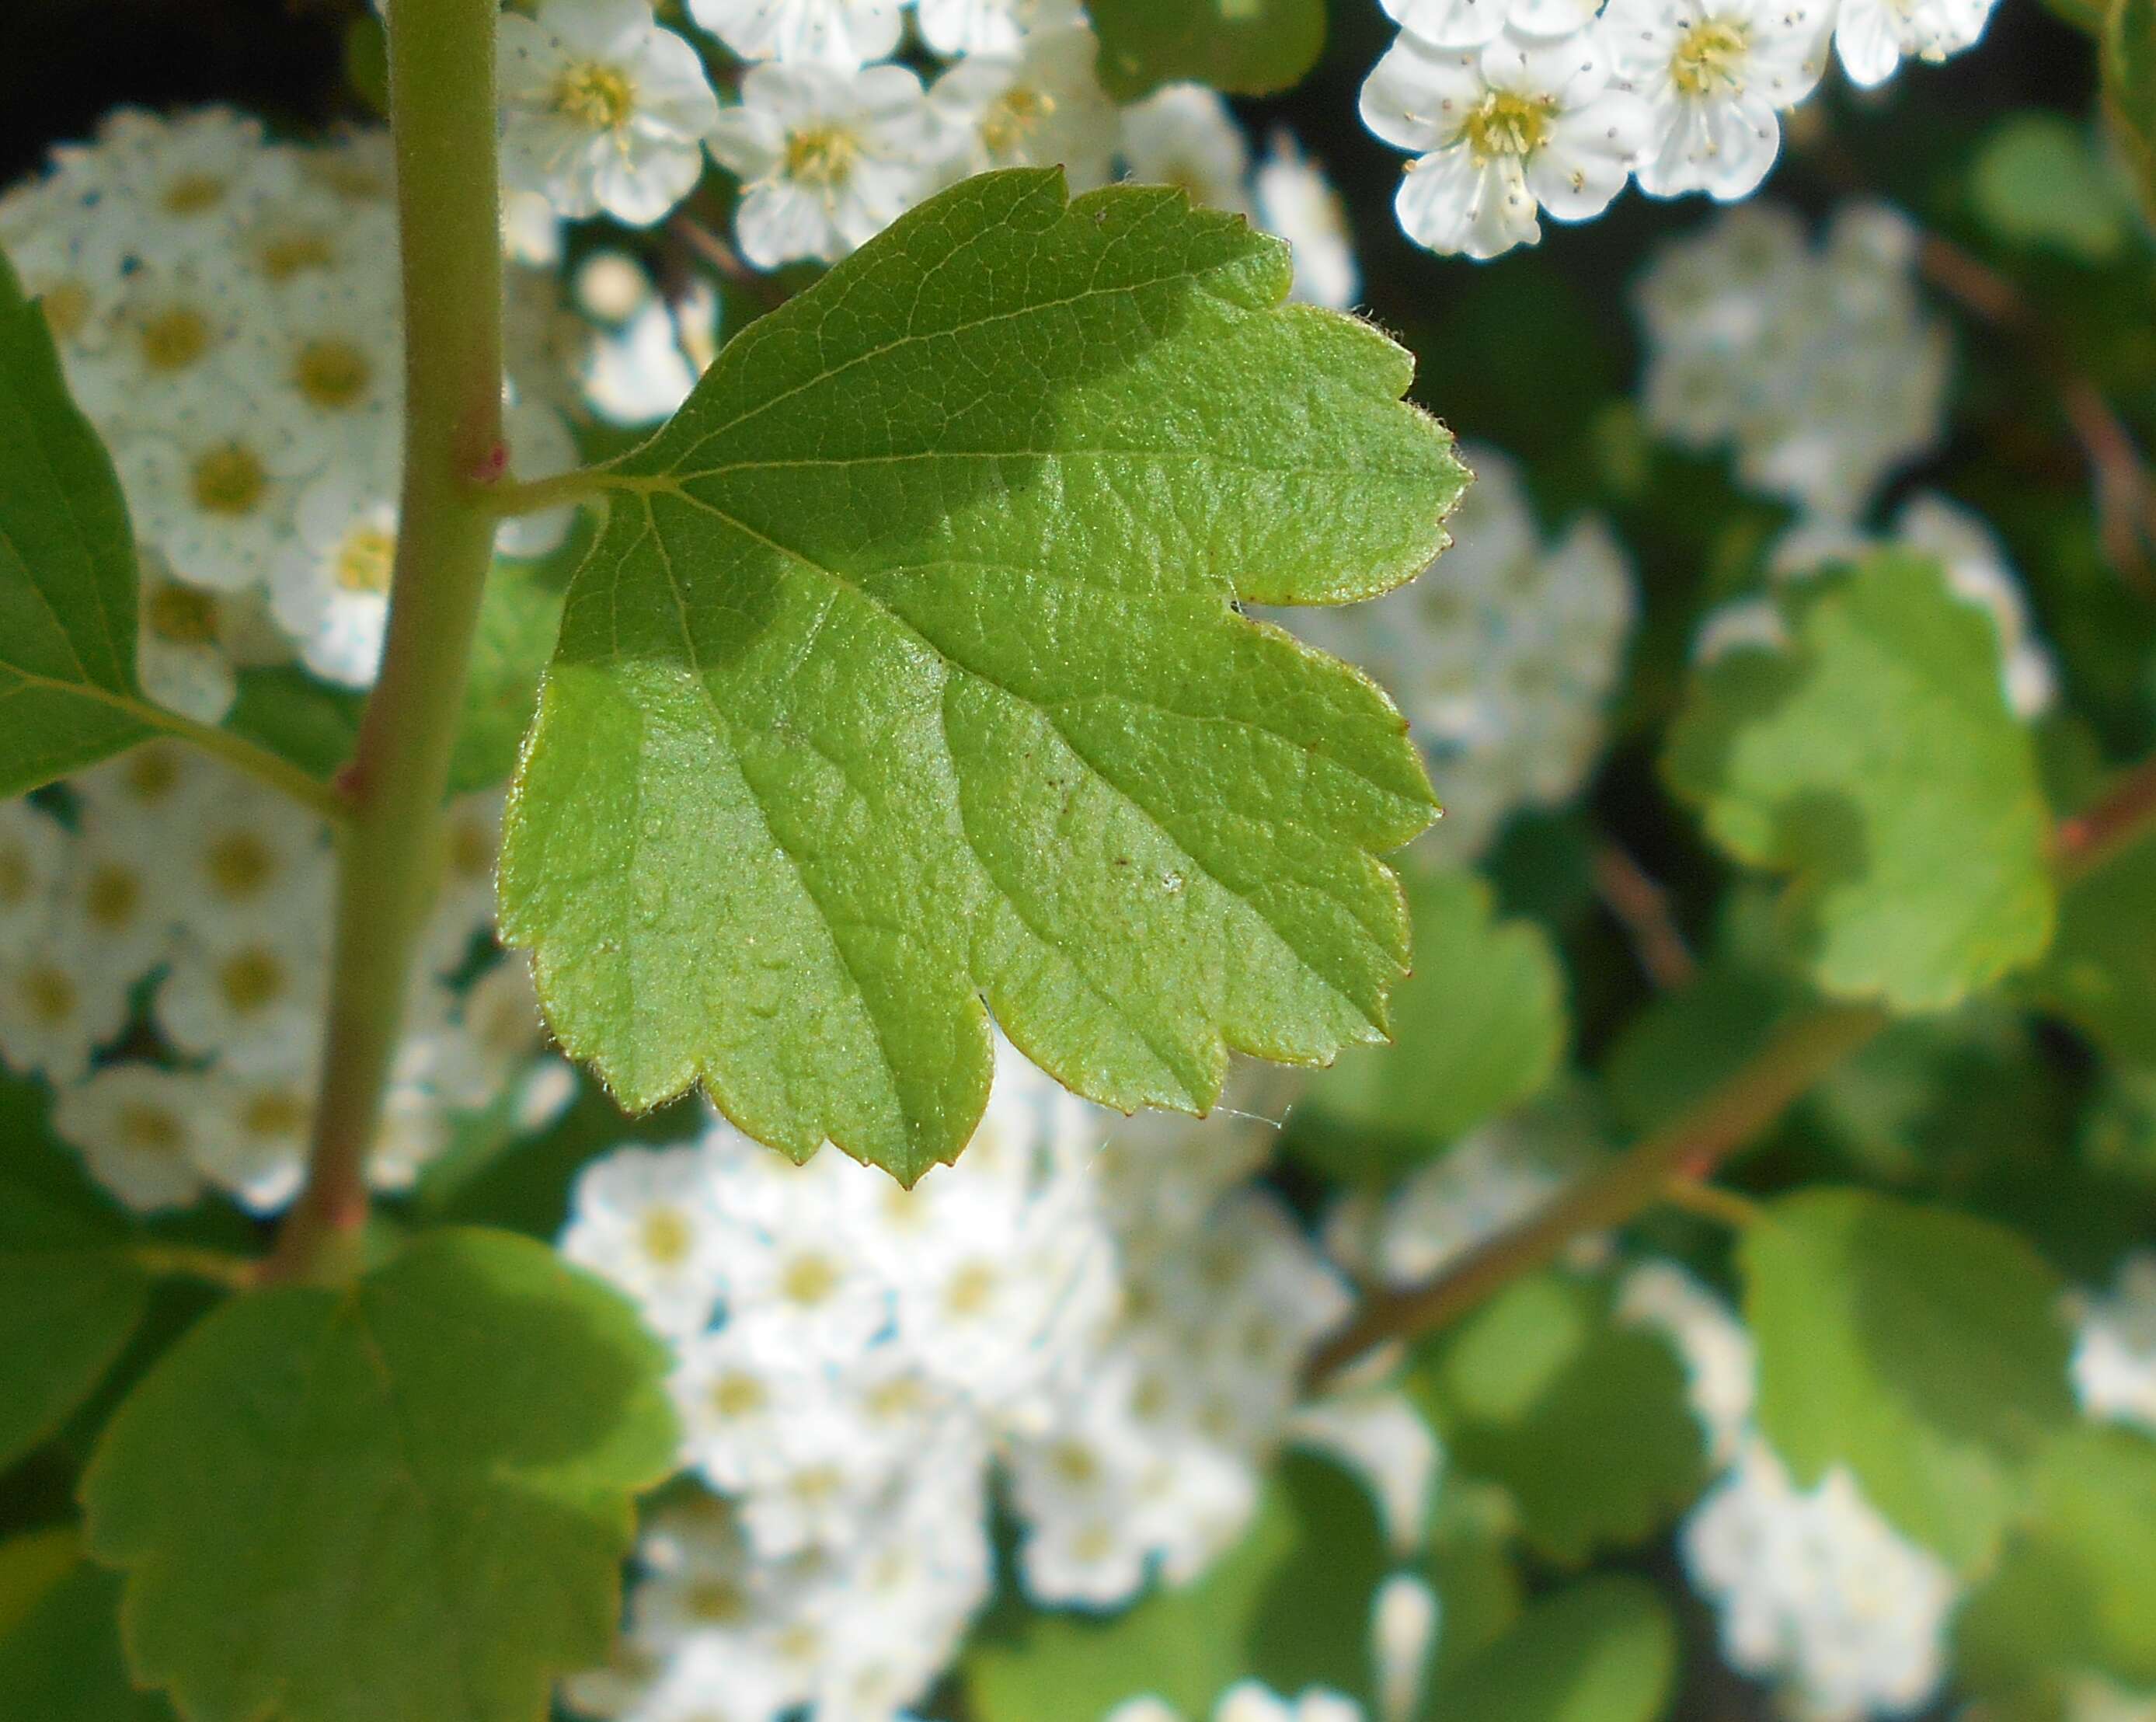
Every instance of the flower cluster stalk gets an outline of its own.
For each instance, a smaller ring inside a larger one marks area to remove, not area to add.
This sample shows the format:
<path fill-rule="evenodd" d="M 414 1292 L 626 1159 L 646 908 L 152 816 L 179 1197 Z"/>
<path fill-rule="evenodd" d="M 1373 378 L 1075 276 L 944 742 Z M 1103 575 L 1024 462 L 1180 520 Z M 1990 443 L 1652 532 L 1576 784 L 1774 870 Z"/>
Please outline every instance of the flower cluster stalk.
<path fill-rule="evenodd" d="M 355 1271 L 367 1202 L 365 1172 L 402 1031 L 413 956 L 439 882 L 448 774 L 497 516 L 475 490 L 502 469 L 502 283 L 495 138 L 495 0 L 391 0 L 388 33 L 391 109 L 401 239 L 406 361 L 405 432 L 398 549 L 382 665 L 343 784 L 351 810 L 341 851 L 327 1037 L 306 1186 L 286 1221 L 272 1262 L 272 1277 L 338 1278 Z"/>

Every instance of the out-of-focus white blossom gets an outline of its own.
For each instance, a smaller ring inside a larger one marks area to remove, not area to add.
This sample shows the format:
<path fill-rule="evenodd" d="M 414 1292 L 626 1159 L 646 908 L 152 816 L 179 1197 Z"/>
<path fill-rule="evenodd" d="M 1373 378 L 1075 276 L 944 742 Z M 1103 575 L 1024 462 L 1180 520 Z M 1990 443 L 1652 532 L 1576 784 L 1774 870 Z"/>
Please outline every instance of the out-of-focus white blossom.
<path fill-rule="evenodd" d="M 1835 48 L 1850 80 L 1863 88 L 1881 85 L 1892 75 L 1903 59 L 1913 57 L 1937 63 L 1976 44 L 1987 25 L 1996 0 L 1839 0 L 1834 22 Z"/>
<path fill-rule="evenodd" d="M 2072 1360 L 2072 1381 L 2083 1409 L 2094 1418 L 2137 1423 L 2156 1433 L 2156 1252 L 2143 1251 L 2126 1257 L 2118 1268 L 2114 1289 L 2107 1295 L 2082 1299 L 2078 1311 L 2078 1330 Z"/>
<path fill-rule="evenodd" d="M 1378 63 L 1363 88 L 1359 108 L 1363 122 L 1380 139 L 1410 154 L 1394 208 L 1407 235 L 1436 253 L 1486 259 L 1539 239 L 1538 211 L 1569 222 L 1598 215 L 1622 188 L 1648 134 L 1648 110 L 1640 98 L 1613 83 L 1607 54 L 1592 29 L 1545 39 L 1512 28 L 1478 47 L 1439 49 L 1404 33 Z"/>
<path fill-rule="evenodd" d="M 690 13 L 698 24 L 717 37 L 742 59 L 819 63 L 848 72 L 889 56 L 898 45 L 901 25 L 901 0 L 690 0 Z"/>
<path fill-rule="evenodd" d="M 1170 185 L 1185 192 L 1195 204 L 1248 213 L 1250 157 L 1248 141 L 1220 94 L 1208 86 L 1188 82 L 1168 84 L 1122 111 L 1122 152 L 1127 177 L 1138 182 Z"/>
<path fill-rule="evenodd" d="M 880 231 L 941 182 L 936 127 L 918 77 L 906 67 L 882 63 L 850 74 L 818 63 L 753 64 L 743 77 L 739 103 L 722 111 L 709 139 L 711 153 L 742 181 L 742 198 L 734 221 L 741 249 L 749 261 L 766 269 L 803 258 L 835 262 Z"/>
<path fill-rule="evenodd" d="M 1222 1694 L 1210 1714 L 1210 1722 L 1364 1722 L 1363 1711 L 1354 1701 L 1327 1689 L 1312 1687 L 1294 1698 L 1283 1697 L 1255 1680 L 1238 1683 Z M 1103 1722 L 1186 1722 L 1179 1711 L 1157 1697 L 1141 1695 L 1119 1704 Z"/>
<path fill-rule="evenodd" d="M 1649 360 L 1644 389 L 1649 422 L 1666 435 L 1697 449 L 1733 442 L 1740 480 L 1761 493 L 1789 500 L 1825 520 L 1856 521 L 1887 475 L 1934 446 L 1941 431 L 1951 354 L 1944 326 L 1925 315 L 1916 289 L 1916 233 L 1903 217 L 1881 204 L 1851 203 L 1839 210 L 1818 249 L 1805 247 L 1800 225 L 1787 213 L 1750 208 L 1721 217 L 1698 234 L 1666 245 L 1640 282 L 1635 297 L 1648 335 Z"/>
<path fill-rule="evenodd" d="M 1264 227 L 1291 245 L 1293 271 L 1292 298 L 1345 311 L 1355 301 L 1361 286 L 1346 209 L 1322 170 L 1303 155 L 1289 132 L 1275 132 L 1266 157 L 1255 171 L 1253 187 L 1257 217 Z"/>
<path fill-rule="evenodd" d="M 1017 166 L 1062 166 L 1071 189 L 1081 192 L 1106 182 L 1119 136 L 1117 113 L 1100 85 L 1096 69 L 1100 44 L 1089 27 L 1079 23 L 1059 30 L 1030 34 L 1011 53 L 972 54 L 942 74 L 929 91 L 930 104 L 944 135 L 948 173 L 953 177 Z"/>
<path fill-rule="evenodd" d="M 718 105 L 696 52 L 685 40 L 654 23 L 649 0 L 541 0 L 532 17 L 506 12 L 498 27 L 502 177 L 508 189 L 542 193 L 561 216 L 579 218 L 603 213 L 630 225 L 649 225 L 662 218 L 692 190 L 703 168 L 702 141 L 717 117 Z"/>
<path fill-rule="evenodd" d="M 1277 619 L 1315 645 L 1365 668 L 1399 704 L 1424 755 L 1445 815 L 1423 842 L 1427 851 L 1462 859 L 1480 853 L 1516 807 L 1557 805 L 1577 790 L 1599 745 L 1605 705 L 1616 683 L 1635 607 L 1630 566 L 1604 523 L 1593 517 L 1577 521 L 1554 545 L 1544 546 L 1514 464 L 1496 450 L 1467 445 L 1461 453 L 1476 475 L 1450 524 L 1455 543 L 1409 586 L 1372 602 L 1341 609 L 1282 611 Z"/>

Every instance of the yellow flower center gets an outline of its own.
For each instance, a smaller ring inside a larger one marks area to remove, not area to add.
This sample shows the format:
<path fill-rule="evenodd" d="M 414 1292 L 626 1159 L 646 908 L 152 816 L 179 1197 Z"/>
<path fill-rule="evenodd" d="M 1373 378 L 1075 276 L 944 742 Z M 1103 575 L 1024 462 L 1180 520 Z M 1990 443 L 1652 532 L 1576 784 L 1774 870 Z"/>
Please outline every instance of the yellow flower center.
<path fill-rule="evenodd" d="M 0 907 L 14 907 L 26 902 L 31 896 L 35 877 L 27 851 L 20 846 L 0 849 Z"/>
<path fill-rule="evenodd" d="M 205 644 L 214 640 L 218 636 L 218 609 L 213 595 L 181 585 L 161 584 L 151 590 L 145 605 L 144 618 L 150 632 L 159 640 L 178 645 Z"/>
<path fill-rule="evenodd" d="M 784 176 L 806 185 L 829 190 L 842 186 L 850 177 L 860 153 L 860 140 L 853 131 L 836 126 L 819 126 L 789 134 L 783 167 Z"/>
<path fill-rule="evenodd" d="M 261 1090 L 249 1097 L 240 1113 L 240 1123 L 248 1134 L 259 1138 L 277 1139 L 296 1135 L 305 1128 L 310 1112 L 305 1100 L 289 1090 Z"/>
<path fill-rule="evenodd" d="M 141 876 L 130 868 L 113 862 L 96 866 L 90 874 L 85 889 L 85 913 L 92 924 L 107 932 L 120 932 L 132 924 L 141 905 L 144 894 Z"/>
<path fill-rule="evenodd" d="M 331 568 L 332 578 L 340 588 L 349 592 L 383 595 L 390 590 L 395 554 L 394 536 L 380 527 L 362 527 L 347 534 L 337 548 Z"/>
<path fill-rule="evenodd" d="M 616 68 L 595 63 L 585 63 L 567 68 L 555 83 L 551 98 L 554 110 L 597 131 L 612 131 L 624 124 L 634 112 L 635 94 L 630 81 Z"/>
<path fill-rule="evenodd" d="M 977 1316 L 985 1312 L 993 1303 L 998 1284 L 998 1275 L 993 1265 L 976 1261 L 963 1267 L 955 1274 L 947 1286 L 944 1300 L 947 1310 L 952 1315 L 963 1317 Z"/>
<path fill-rule="evenodd" d="M 330 339 L 309 342 L 300 351 L 294 368 L 293 383 L 307 402 L 326 410 L 343 410 L 362 398 L 373 376 L 373 365 L 366 352 L 346 342 Z"/>
<path fill-rule="evenodd" d="M 236 517 L 247 516 L 259 506 L 269 488 L 269 475 L 260 460 L 248 447 L 232 442 L 208 452 L 197 460 L 192 475 L 192 496 L 198 506 L 207 513 Z"/>
<path fill-rule="evenodd" d="M 56 341 L 65 342 L 78 334 L 90 320 L 94 305 L 90 290 L 80 282 L 70 280 L 55 284 L 45 290 L 38 300 L 49 327 Z"/>
<path fill-rule="evenodd" d="M 1477 159 L 1485 162 L 1501 157 L 1526 157 L 1541 146 L 1547 135 L 1553 100 L 1548 97 L 1532 97 L 1511 91 L 1497 90 L 1489 93 L 1466 121 L 1465 133 Z"/>
<path fill-rule="evenodd" d="M 729 1371 L 716 1378 L 708 1396 L 712 1411 L 721 1418 L 730 1420 L 752 1416 L 763 1408 L 768 1397 L 760 1378 L 743 1371 Z"/>
<path fill-rule="evenodd" d="M 1722 88 L 1741 88 L 1740 75 L 1747 54 L 1748 33 L 1742 23 L 1705 18 L 1690 26 L 1680 39 L 1671 61 L 1671 80 L 1679 90 L 1691 96 L 1708 95 Z"/>
<path fill-rule="evenodd" d="M 46 1025 L 56 1027 L 69 1021 L 77 1012 L 80 992 L 70 974 L 49 965 L 36 965 L 23 970 L 18 982 L 20 995 L 31 1016 Z"/>
<path fill-rule="evenodd" d="M 495 847 L 492 834 L 480 822 L 468 819 L 456 821 L 449 836 L 448 868 L 451 876 L 470 884 L 490 880 L 494 871 Z"/>
<path fill-rule="evenodd" d="M 160 202 L 167 213 L 178 215 L 196 214 L 212 209 L 222 203 L 228 189 L 227 182 L 216 176 L 205 173 L 184 174 L 167 182 Z"/>
<path fill-rule="evenodd" d="M 187 1133 L 181 1120 L 168 1110 L 138 1102 L 123 1108 L 116 1121 L 117 1133 L 128 1148 L 138 1153 L 161 1155 L 177 1155 L 184 1146 Z"/>
<path fill-rule="evenodd" d="M 169 748 L 153 747 L 140 749 L 130 757 L 125 774 L 126 789 L 137 799 L 146 804 L 162 800 L 178 786 L 180 770 L 175 754 Z"/>
<path fill-rule="evenodd" d="M 1024 86 L 1014 86 L 990 104 L 981 122 L 980 135 L 986 150 L 998 157 L 1016 154 L 1055 111 L 1055 100 L 1046 92 Z"/>
<path fill-rule="evenodd" d="M 689 1220 L 676 1209 L 663 1207 L 653 1209 L 644 1216 L 640 1228 L 640 1247 L 647 1259 L 661 1267 L 677 1266 L 687 1258 L 694 1244 L 694 1230 Z"/>
<path fill-rule="evenodd" d="M 145 363 L 153 371 L 170 373 L 187 369 L 204 356 L 213 342 L 213 331 L 208 321 L 198 312 L 187 307 L 175 307 L 152 317 L 140 327 L 140 345 Z"/>
<path fill-rule="evenodd" d="M 286 993 L 288 985 L 285 970 L 272 952 L 259 948 L 242 951 L 219 965 L 218 984 L 227 1004 L 235 1015 L 248 1015 L 275 1003 Z"/>
<path fill-rule="evenodd" d="M 706 1625 L 720 1626 L 740 1622 L 746 1617 L 747 1600 L 741 1587 L 731 1581 L 714 1576 L 700 1579 L 689 1586 L 684 1599 L 686 1612 L 695 1620 Z"/>
<path fill-rule="evenodd" d="M 206 856 L 210 883 L 218 896 L 228 900 L 240 900 L 256 895 L 268 885 L 276 871 L 276 858 L 270 847 L 253 832 L 239 831 L 227 834 L 213 843 Z"/>
<path fill-rule="evenodd" d="M 837 1291 L 840 1280 L 839 1271 L 829 1257 L 818 1254 L 798 1256 L 788 1265 L 780 1279 L 780 1292 L 788 1301 L 804 1307 L 814 1307 L 824 1302 Z"/>
<path fill-rule="evenodd" d="M 293 232 L 267 240 L 258 253 L 263 274 L 273 281 L 285 281 L 309 270 L 329 268 L 336 260 L 335 249 L 328 238 L 318 233 Z"/>

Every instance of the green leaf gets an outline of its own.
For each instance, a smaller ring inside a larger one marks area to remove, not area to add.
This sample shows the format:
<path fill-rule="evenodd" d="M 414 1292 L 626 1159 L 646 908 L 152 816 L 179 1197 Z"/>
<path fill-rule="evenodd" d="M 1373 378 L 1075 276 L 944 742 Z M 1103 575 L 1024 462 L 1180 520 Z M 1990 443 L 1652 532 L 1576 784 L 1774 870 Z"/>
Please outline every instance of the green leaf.
<path fill-rule="evenodd" d="M 78 1559 L 71 1560 L 0 1637 L 0 1715 L 33 1722 L 171 1722 L 172 1711 L 159 1698 L 133 1687 L 122 1652 L 117 1614 L 121 1585 L 116 1576 Z M 41 1557 L 74 1544 L 73 1533 L 62 1532 Z"/>
<path fill-rule="evenodd" d="M 1097 68 L 1104 87 L 1119 101 L 1135 100 L 1162 84 L 1181 79 L 1201 81 L 1230 94 L 1256 95 L 1281 90 L 1297 82 L 1314 66 L 1325 44 L 1325 0 L 1094 0 L 1088 10 L 1101 43 Z"/>
<path fill-rule="evenodd" d="M 1964 1679 L 1979 1689 L 2040 1684 L 2047 1675 L 2092 1669 L 2131 1688 L 2156 1688 L 2156 1442 L 2127 1430 L 2085 1427 L 2071 1432 L 2048 1451 L 2035 1474 L 2033 1509 L 2010 1535 L 1997 1570 L 1969 1602 L 1956 1621 L 1957 1664 Z"/>
<path fill-rule="evenodd" d="M 1683 987 L 1657 995 L 1629 1020 L 1603 1067 L 1604 1083 L 1613 1108 L 1624 1123 L 1641 1134 L 1674 1119 L 1734 1076 L 1763 1046 L 1777 1025 L 1803 1001 L 1804 990 L 1784 976 L 1742 961 L 1717 959 Z"/>
<path fill-rule="evenodd" d="M 501 876 L 505 935 L 531 951 L 554 1031 L 633 1108 L 649 1108 L 700 1081 L 737 1125 L 798 1158 L 826 1140 L 909 1181 L 961 1149 L 984 1106 L 992 1051 L 984 999 L 1015 1044 L 1081 1093 L 1112 1105 L 1204 1110 L 1219 1097 L 1229 1048 L 1310 1064 L 1383 1033 L 1385 992 L 1405 969 L 1406 920 L 1397 882 L 1376 857 L 1427 824 L 1430 794 L 1399 716 L 1362 676 L 1239 614 L 1235 603 L 1346 602 L 1409 578 L 1445 539 L 1440 522 L 1465 481 L 1443 428 L 1400 401 L 1409 357 L 1365 324 L 1282 301 L 1290 276 L 1282 246 L 1163 190 L 1115 188 L 1066 203 L 1056 173 L 981 175 L 940 194 L 732 342 L 669 427 L 601 475 L 611 514 L 576 581 L 512 797 Z"/>
<path fill-rule="evenodd" d="M 121 1251 L 131 1235 L 125 1220 L 89 1186 L 75 1161 L 52 1139 L 45 1125 L 42 1096 L 32 1084 L 8 1082 L 0 1086 L 0 1469 L 54 1434 L 106 1377 L 148 1309 L 151 1282 Z"/>
<path fill-rule="evenodd" d="M 1527 1100 L 1552 1078 L 1563 1056 L 1568 1030 L 1562 971 L 1547 935 L 1532 921 L 1497 919 L 1490 887 L 1465 871 L 1411 876 L 1408 883 L 1416 970 L 1394 994 L 1391 1046 L 1352 1048 L 1309 1087 L 1290 1142 L 1291 1152 L 1316 1168 L 1337 1175 L 1383 1179 L 1404 1170 L 1478 1125 Z"/>
<path fill-rule="evenodd" d="M 2076 882 L 2062 899 L 2057 936 L 2044 962 L 2025 978 L 2017 990 L 2032 1003 L 2068 1020 L 2118 1058 L 2137 1064 L 2156 1064 L 2156 841 L 2145 837 L 2114 854 Z"/>
<path fill-rule="evenodd" d="M 1187 1588 L 1158 1591 L 1109 1619 L 1011 1608 L 983 1627 L 963 1664 L 970 1712 L 979 1722 L 1097 1722 L 1122 1701 L 1145 1694 L 1155 1694 L 1188 1715 L 1209 1715 L 1221 1691 L 1247 1677 L 1291 1693 L 1316 1683 L 1353 1694 L 1367 1688 L 1370 1602 L 1388 1563 L 1384 1542 L 1367 1492 L 1342 1470 L 1315 1457 L 1290 1452 L 1268 1490 L 1250 1535 Z"/>
<path fill-rule="evenodd" d="M 247 669 L 238 675 L 236 700 L 221 727 L 277 754 L 317 778 L 327 780 L 354 757 L 365 696 L 322 683 L 294 666 Z"/>
<path fill-rule="evenodd" d="M 2033 110 L 2009 116 L 1985 137 L 1972 165 L 1970 193 L 1978 217 L 1994 237 L 2009 244 L 2050 249 L 2088 263 L 2103 263 L 2118 256 L 2126 244 L 2130 209 L 2113 167 L 2098 152 L 2089 128 L 2061 115 Z"/>
<path fill-rule="evenodd" d="M 39 306 L 25 300 L 9 266 L 0 258 L 0 799 L 15 795 L 128 748 L 153 732 L 141 708 L 135 669 L 137 573 L 132 532 L 110 457 L 68 393 L 49 330 Z"/>
<path fill-rule="evenodd" d="M 137 1679 L 166 1690 L 191 1722 L 537 1722 L 558 1673 L 604 1660 L 616 1622 L 620 1562 L 633 1534 L 632 1492 L 657 1483 L 674 1466 L 674 1426 L 662 1384 L 666 1357 L 620 1298 L 536 1242 L 494 1232 L 435 1232 L 346 1291 L 282 1288 L 234 1300 L 211 1314 L 158 1363 L 110 1423 L 81 1486 L 90 1553 L 126 1572 L 126 1647 Z"/>
<path fill-rule="evenodd" d="M 551 564 L 503 560 L 495 562 L 483 596 L 455 749 L 451 762 L 449 789 L 452 794 L 487 788 L 506 781 L 514 771 L 521 739 L 531 722 L 541 680 L 560 631 L 564 594 L 551 577 Z"/>
<path fill-rule="evenodd" d="M 1637 1545 L 1656 1532 L 1697 1494 L 1707 1478 L 1702 1430 L 1686 1401 L 1684 1370 L 1671 1347 L 1659 1336 L 1612 1319 L 1610 1289 L 1604 1283 L 1546 1272 L 1514 1283 L 1427 1349 L 1414 1371 L 1411 1390 L 1438 1428 L 1455 1471 L 1503 1484 L 1517 1504 L 1522 1534 L 1540 1554 L 1563 1564 L 1579 1564 L 1598 1548 Z"/>
<path fill-rule="evenodd" d="M 0 1642 L 10 1636 L 37 1603 L 72 1570 L 80 1557 L 80 1540 L 73 1527 L 64 1525 L 18 1534 L 0 1542 Z"/>
<path fill-rule="evenodd" d="M 1779 1199 L 1740 1241 L 1746 1312 L 1759 1353 L 1759 1421 L 1764 1434 L 1807 1486 L 1835 1462 L 1847 1465 L 1871 1502 L 1902 1531 L 1965 1571 L 1981 1565 L 2024 1499 L 2028 1465 L 2046 1440 L 2075 1416 L 2067 1378 L 2069 1338 L 2059 1312 L 2060 1282 L 2022 1238 L 1998 1225 L 1856 1190 L 1813 1190 Z"/>
<path fill-rule="evenodd" d="M 1666 1607 L 1652 1589 L 1633 1579 L 1595 1577 L 1537 1600 L 1509 1631 L 1438 1685 L 1424 1714 L 1436 1722 L 1650 1722 L 1663 1714 L 1673 1689 L 1677 1659 L 1677 1636 Z"/>
<path fill-rule="evenodd" d="M 2101 84 L 2103 110 L 2112 133 L 2134 171 L 2145 219 L 2156 220 L 2156 0 L 2088 0 L 2088 4 L 2105 7 L 2100 39 Z"/>
<path fill-rule="evenodd" d="M 1882 553 L 1847 574 L 1802 582 L 1782 599 L 1792 641 L 1789 650 L 1733 650 L 1700 671 L 1692 697 L 1672 731 L 1666 766 L 1676 789 L 1703 808 L 1709 833 L 1738 860 L 1794 876 L 1782 902 L 1794 942 L 1824 991 L 1911 1012 L 1942 1009 L 2043 954 L 2052 929 L 2055 892 L 2046 861 L 2050 825 L 2030 738 L 2004 704 L 1993 625 L 1981 610 L 1950 595 L 1933 563 Z"/>

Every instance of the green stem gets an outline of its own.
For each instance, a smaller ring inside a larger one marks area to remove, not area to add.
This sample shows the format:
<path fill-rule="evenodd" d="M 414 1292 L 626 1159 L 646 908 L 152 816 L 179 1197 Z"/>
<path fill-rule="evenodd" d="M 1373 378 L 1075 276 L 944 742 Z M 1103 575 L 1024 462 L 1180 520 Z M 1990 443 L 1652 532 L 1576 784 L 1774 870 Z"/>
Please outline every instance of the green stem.
<path fill-rule="evenodd" d="M 209 753 L 304 805 L 333 825 L 340 825 L 350 816 L 351 808 L 336 789 L 279 755 L 228 731 L 198 723 L 174 713 L 145 705 L 141 714 L 165 733 Z"/>
<path fill-rule="evenodd" d="M 1805 1012 L 1781 1025 L 1761 1051 L 1730 1078 L 1668 1124 L 1648 1135 L 1599 1171 L 1569 1188 L 1526 1221 L 1485 1241 L 1454 1265 L 1419 1285 L 1373 1294 L 1347 1326 L 1322 1344 L 1308 1364 L 1307 1379 L 1321 1385 L 1386 1341 L 1427 1333 L 1450 1322 L 1516 1277 L 1552 1262 L 1574 1239 L 1623 1225 L 1663 1199 L 1677 1178 L 1702 1179 L 1720 1160 L 1764 1128 L 1837 1062 L 1887 1025 L 1885 1013 L 1866 1006 L 1822 1006 Z"/>
<path fill-rule="evenodd" d="M 525 481 L 511 481 L 477 488 L 473 492 L 475 501 L 498 518 L 525 516 L 590 500 L 608 488 L 608 481 L 598 468 L 581 468 L 544 479 Z"/>
<path fill-rule="evenodd" d="M 306 1185 L 286 1221 L 265 1277 L 336 1281 L 356 1274 L 367 1204 L 365 1169 L 402 1031 L 412 958 L 438 887 L 449 761 L 497 516 L 474 488 L 502 469 L 502 291 L 495 136 L 495 34 L 497 0 L 391 0 L 388 29 L 390 95 L 401 238 L 407 369 L 403 473 L 392 603 L 380 676 L 366 710 L 346 787 L 352 812 L 341 860 L 327 1036 Z"/>
<path fill-rule="evenodd" d="M 237 1292 L 249 1289 L 258 1282 L 262 1264 L 254 1258 L 186 1246 L 146 1243 L 133 1247 L 126 1252 L 128 1259 L 147 1273 L 158 1277 L 193 1279 Z"/>

